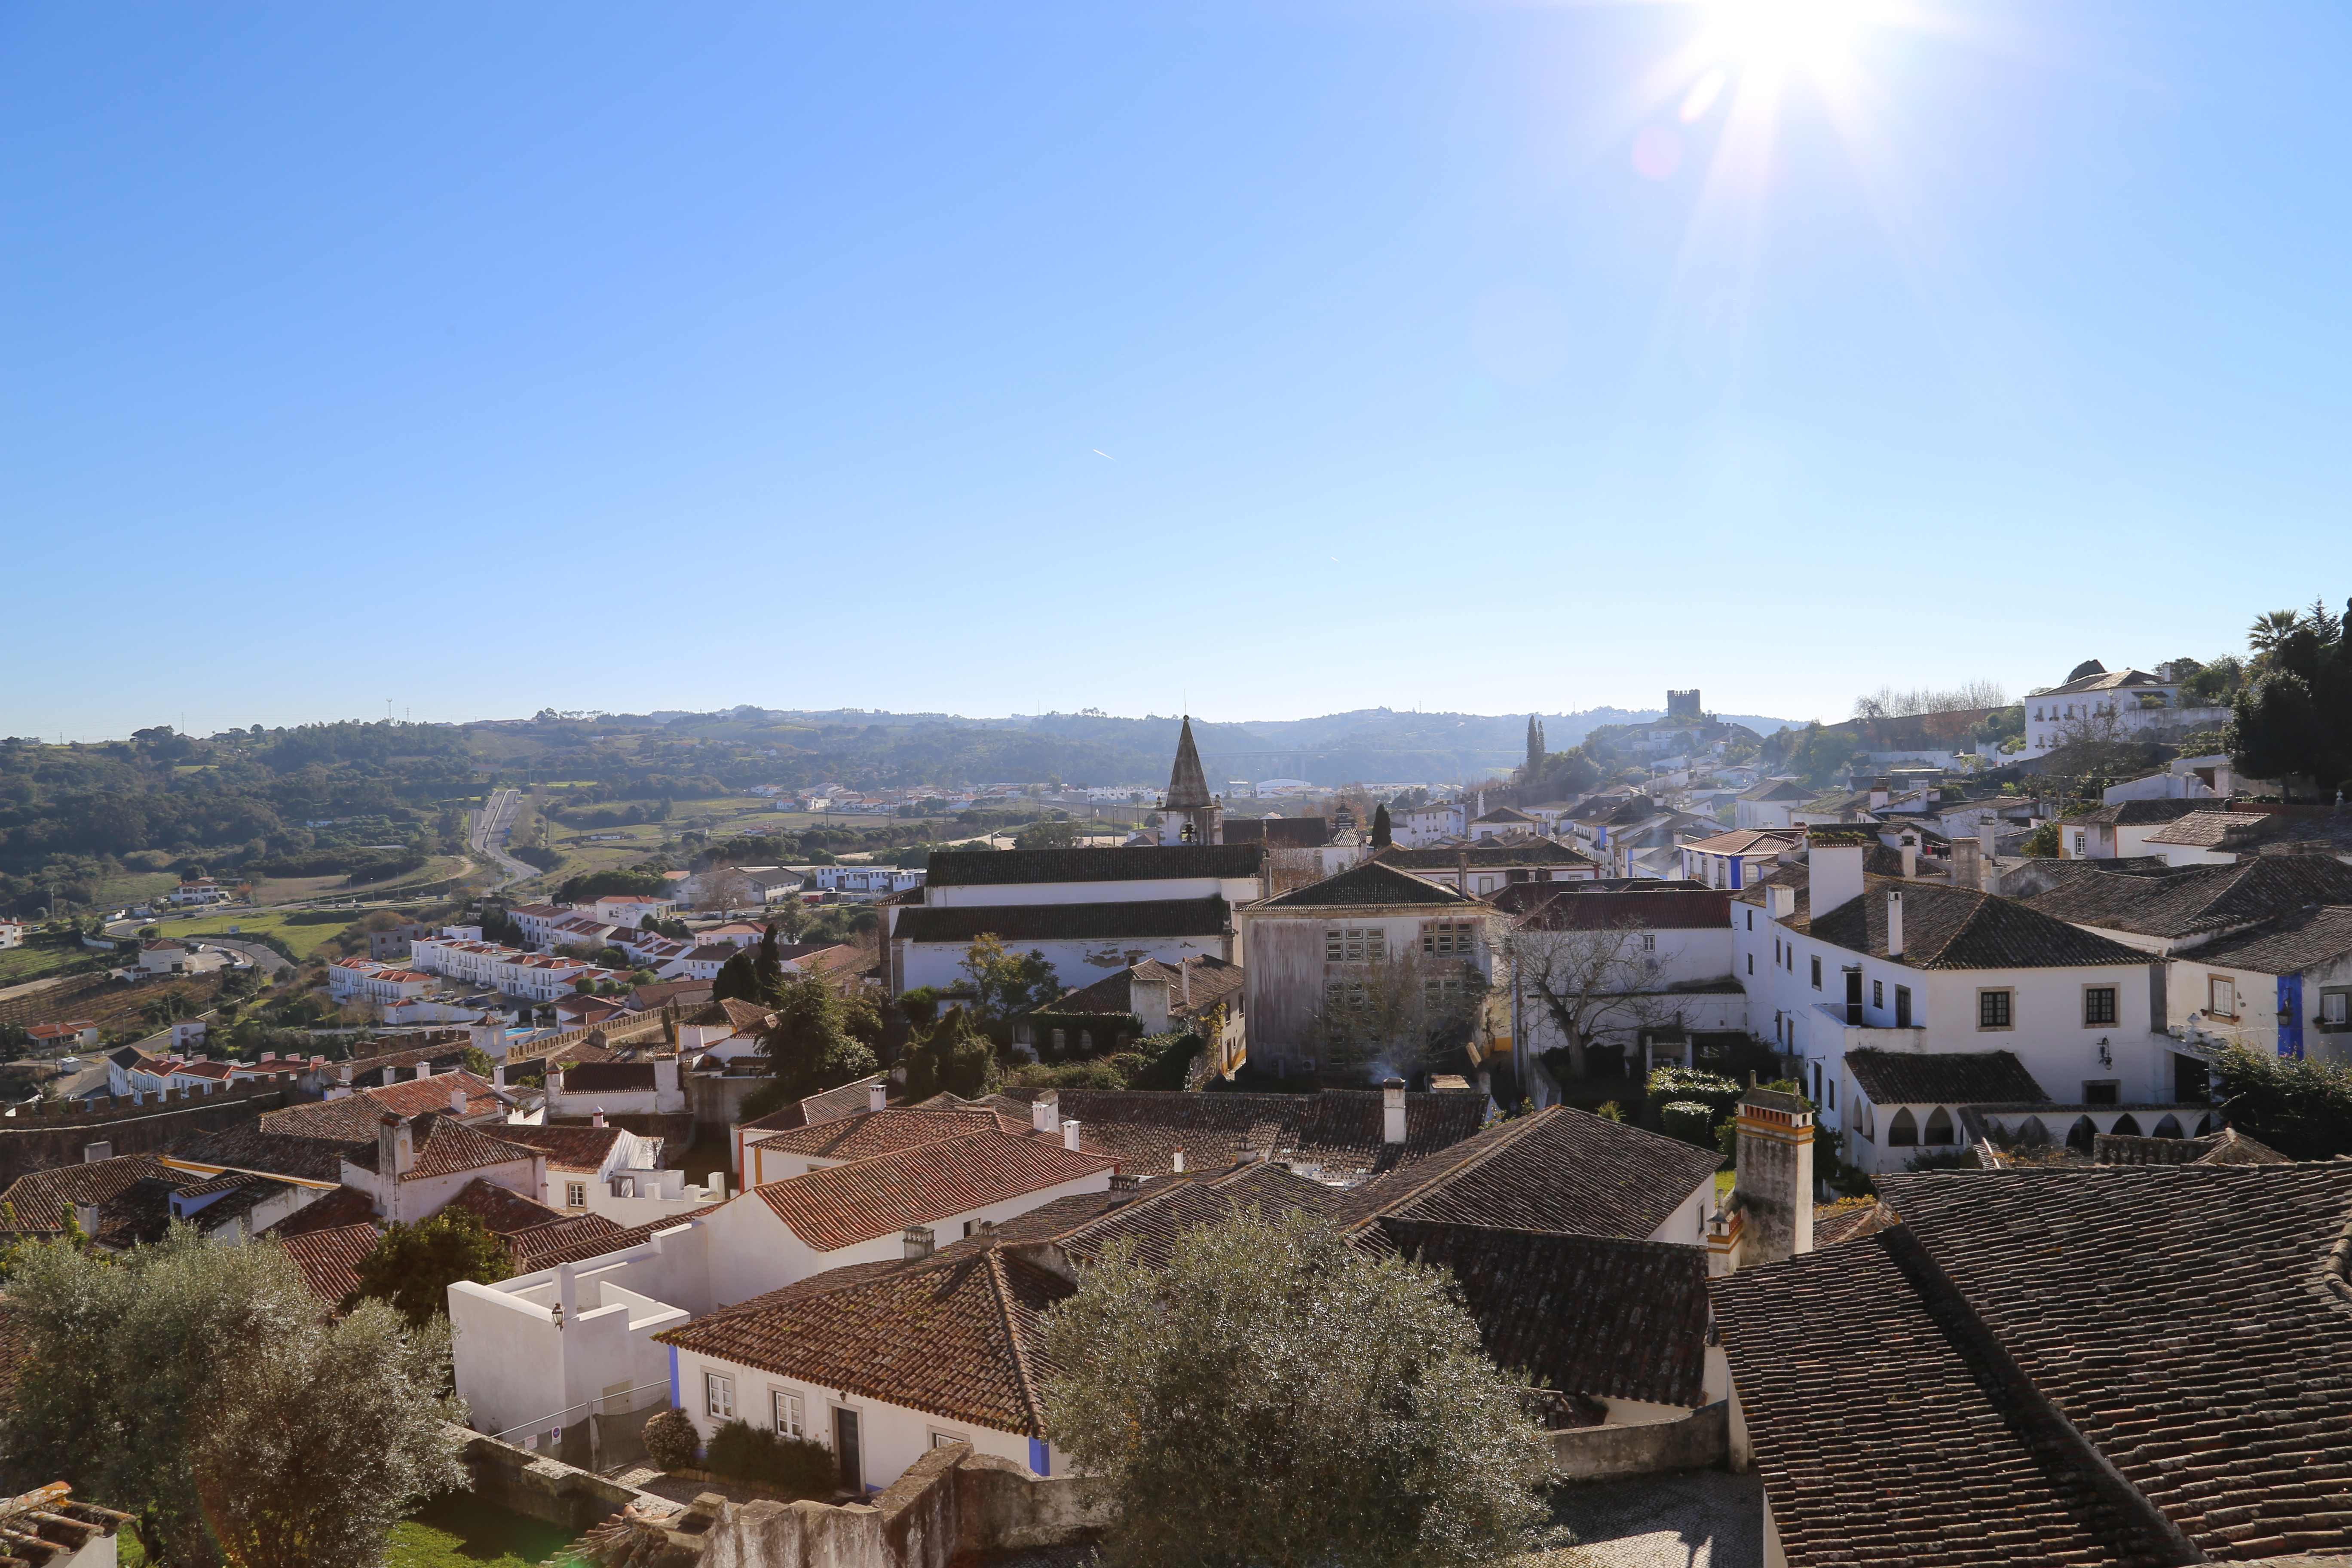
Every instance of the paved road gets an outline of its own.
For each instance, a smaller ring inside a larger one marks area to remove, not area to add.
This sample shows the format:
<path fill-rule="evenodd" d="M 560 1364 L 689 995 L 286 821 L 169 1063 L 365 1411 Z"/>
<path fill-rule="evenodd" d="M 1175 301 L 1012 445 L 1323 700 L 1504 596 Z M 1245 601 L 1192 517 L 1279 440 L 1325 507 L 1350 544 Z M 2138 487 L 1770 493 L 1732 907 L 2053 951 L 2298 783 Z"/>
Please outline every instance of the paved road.
<path fill-rule="evenodd" d="M 537 869 L 507 855 L 502 848 L 520 807 L 519 791 L 501 788 L 491 795 L 483 809 L 468 814 L 473 817 L 468 847 L 492 859 L 507 873 L 496 886 L 500 889 L 538 874 Z"/>

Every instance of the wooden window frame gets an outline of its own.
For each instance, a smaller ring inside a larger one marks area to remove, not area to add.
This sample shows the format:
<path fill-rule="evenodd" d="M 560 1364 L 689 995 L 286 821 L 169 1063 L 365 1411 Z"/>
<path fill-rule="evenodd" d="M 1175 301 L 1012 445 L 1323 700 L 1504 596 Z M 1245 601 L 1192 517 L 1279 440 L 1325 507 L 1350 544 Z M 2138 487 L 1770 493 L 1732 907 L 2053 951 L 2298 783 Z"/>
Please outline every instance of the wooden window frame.
<path fill-rule="evenodd" d="M 2112 984 L 2085 984 L 2082 987 L 2083 998 L 2083 1026 L 2086 1028 L 2114 1028 L 2118 1025 L 2120 987 Z M 2095 999 L 2104 996 L 2104 1017 L 2096 1016 L 2098 1009 L 2095 1005 Z"/>
<path fill-rule="evenodd" d="M 1977 992 L 1977 1032 L 2013 1032 L 2016 1026 L 2014 987 L 1981 987 Z M 2000 1022 L 1988 1022 L 1988 1016 L 1997 998 Z"/>

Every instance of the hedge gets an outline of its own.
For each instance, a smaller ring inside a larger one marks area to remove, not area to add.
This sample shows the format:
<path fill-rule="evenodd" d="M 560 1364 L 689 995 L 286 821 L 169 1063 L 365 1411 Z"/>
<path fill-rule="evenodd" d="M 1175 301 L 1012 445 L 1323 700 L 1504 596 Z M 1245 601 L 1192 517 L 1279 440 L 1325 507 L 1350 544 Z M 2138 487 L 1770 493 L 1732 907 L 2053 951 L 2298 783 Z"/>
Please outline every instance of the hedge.
<path fill-rule="evenodd" d="M 1670 1102 L 1701 1103 L 1710 1110 L 1712 1121 L 1734 1115 L 1744 1089 L 1738 1081 L 1723 1075 L 1668 1065 L 1654 1069 L 1646 1086 L 1648 1102 L 1662 1117 Z"/>
<path fill-rule="evenodd" d="M 1661 1128 L 1667 1135 L 1704 1147 L 1714 1147 L 1716 1143 L 1713 1129 L 1716 1118 L 1709 1105 L 1693 1101 L 1676 1100 L 1661 1107 Z"/>

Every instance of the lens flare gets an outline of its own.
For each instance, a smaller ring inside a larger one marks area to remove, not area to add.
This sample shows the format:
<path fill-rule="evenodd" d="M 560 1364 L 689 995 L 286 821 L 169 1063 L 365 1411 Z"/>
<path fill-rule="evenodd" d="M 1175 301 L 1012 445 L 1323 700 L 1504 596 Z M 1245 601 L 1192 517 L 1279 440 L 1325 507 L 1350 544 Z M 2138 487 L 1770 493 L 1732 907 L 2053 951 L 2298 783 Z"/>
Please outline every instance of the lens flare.
<path fill-rule="evenodd" d="M 1715 56 L 1737 67 L 1800 67 L 1817 71 L 1841 67 L 1858 29 L 1871 18 L 1869 0 L 1720 0 L 1708 7 L 1707 44 Z"/>
<path fill-rule="evenodd" d="M 1678 117 L 1684 124 L 1693 124 L 1704 118 L 1720 95 L 1728 79 L 1728 74 L 1723 67 L 1717 67 L 1707 71 L 1693 86 L 1681 105 Z"/>

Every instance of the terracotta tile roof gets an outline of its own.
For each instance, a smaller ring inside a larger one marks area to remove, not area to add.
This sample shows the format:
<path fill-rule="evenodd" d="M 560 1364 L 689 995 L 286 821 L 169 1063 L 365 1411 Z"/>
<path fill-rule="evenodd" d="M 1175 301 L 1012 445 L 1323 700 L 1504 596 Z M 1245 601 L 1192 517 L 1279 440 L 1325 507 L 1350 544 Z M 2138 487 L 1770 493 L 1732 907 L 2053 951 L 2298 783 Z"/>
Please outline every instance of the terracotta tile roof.
<path fill-rule="evenodd" d="M 1415 875 L 1455 871 L 1465 855 L 1472 869 L 1494 869 L 1516 867 L 1591 867 L 1598 864 L 1591 857 L 1570 846 L 1538 837 L 1507 844 L 1412 847 L 1392 846 L 1374 851 L 1370 858 Z"/>
<path fill-rule="evenodd" d="M 572 1217 L 521 1194 L 477 1176 L 454 1194 L 443 1207 L 459 1209 L 475 1215 L 492 1234 L 504 1237 L 559 1223 Z"/>
<path fill-rule="evenodd" d="M 1814 1247 L 1819 1249 L 1877 1232 L 1896 1222 L 1892 1211 L 1873 1196 L 1842 1198 L 1830 1204 L 1814 1205 Z"/>
<path fill-rule="evenodd" d="M 657 982 L 634 986 L 626 999 L 637 1011 L 658 1011 L 665 1005 L 673 1002 L 684 1006 L 709 1000 L 713 984 L 710 980 L 688 980 Z"/>
<path fill-rule="evenodd" d="M 1399 1255 L 1453 1273 L 1489 1357 L 1506 1369 L 1524 1372 L 1540 1386 L 1572 1394 L 1697 1408 L 1703 1403 L 1708 1324 L 1707 1254 L 1704 1247 L 1384 1218 L 1378 1228 Z"/>
<path fill-rule="evenodd" d="M 2352 904 L 2352 867 L 2326 856 L 2266 856 L 2231 864 L 2177 867 L 2158 874 L 2104 874 L 2095 869 L 2065 878 L 2059 885 L 2021 901 L 2030 909 L 2073 923 L 2163 938 L 2178 938 L 2239 928 L 2317 904 Z"/>
<path fill-rule="evenodd" d="M 929 887 L 999 886 L 1032 883 L 1251 878 L 1264 875 L 1267 850 L 1260 844 L 990 851 L 936 851 L 929 859 L 926 880 Z"/>
<path fill-rule="evenodd" d="M 1535 930 L 1727 930 L 1730 924 L 1728 891 L 1685 886 L 1580 890 L 1573 884 L 1555 892 L 1519 919 L 1520 927 Z"/>
<path fill-rule="evenodd" d="M 534 1150 L 490 1137 L 474 1128 L 444 1116 L 421 1115 L 410 1121 L 415 1156 L 411 1170 L 399 1175 L 398 1181 L 415 1181 L 530 1160 Z M 373 1141 L 352 1147 L 343 1157 L 354 1167 L 373 1173 L 377 1170 L 379 1146 Z"/>
<path fill-rule="evenodd" d="M 2097 1165 L 2191 1165 L 2280 1164 L 2292 1163 L 2288 1157 L 2233 1129 L 2225 1129 L 2220 1133 L 2196 1138 L 2171 1139 L 2108 1134 L 2095 1135 L 2092 1162 Z"/>
<path fill-rule="evenodd" d="M 1181 967 L 1150 958 L 1111 973 L 1085 987 L 1065 993 L 1034 1011 L 1042 1015 L 1128 1015 L 1132 1007 L 1132 977 L 1163 981 L 1170 984 L 1170 1005 L 1172 1016 L 1191 1016 L 1206 1011 L 1243 989 L 1245 977 L 1244 967 L 1210 954 L 1187 959 Z"/>
<path fill-rule="evenodd" d="M 2311 906 L 2190 948 L 2186 955 L 2189 962 L 2212 966 L 2242 969 L 2273 974 L 2295 974 L 2336 962 L 2352 951 L 2352 903 Z"/>
<path fill-rule="evenodd" d="M 825 1252 L 1111 1170 L 1114 1162 L 1100 1155 L 1066 1150 L 1056 1141 L 989 1130 L 767 1184 L 744 1195 L 763 1202 L 813 1250 Z"/>
<path fill-rule="evenodd" d="M 354 1187 L 341 1186 L 325 1194 L 265 1230 L 262 1234 L 286 1239 L 314 1231 L 366 1221 L 372 1223 L 375 1215 L 374 1199 L 368 1194 Z"/>
<path fill-rule="evenodd" d="M 338 1137 L 314 1137 L 271 1133 L 263 1122 L 248 1123 L 184 1144 L 171 1152 L 173 1160 L 188 1163 L 213 1165 L 314 1182 L 341 1183 L 343 1157 L 357 1145 L 358 1141 Z"/>
<path fill-rule="evenodd" d="M 624 1062 L 583 1063 L 565 1068 L 562 1075 L 562 1089 L 566 1095 L 604 1093 L 652 1092 L 656 1087 L 655 1064 L 648 1062 Z"/>
<path fill-rule="evenodd" d="M 744 1129 L 782 1131 L 863 1112 L 867 1109 L 870 1085 L 885 1079 L 877 1073 L 785 1106 L 767 1115 L 741 1124 Z"/>
<path fill-rule="evenodd" d="M 655 1336 L 656 1342 L 851 1395 L 883 1400 L 952 1421 L 1042 1437 L 1041 1385 L 1056 1369 L 1045 1355 L 1038 1318 L 1076 1289 L 1057 1276 L 991 1247 L 961 1257 L 896 1261 L 831 1270 Z"/>
<path fill-rule="evenodd" d="M 593 1173 L 602 1169 L 614 1146 L 625 1130 L 609 1125 L 604 1128 L 573 1124 L 537 1125 L 503 1123 L 497 1126 L 494 1135 L 502 1141 L 521 1144 L 547 1154 L 549 1170 Z"/>
<path fill-rule="evenodd" d="M 720 1205 L 709 1205 L 634 1227 L 622 1228 L 603 1215 L 578 1215 L 556 1225 L 523 1233 L 509 1240 L 519 1274 L 535 1272 L 566 1262 L 578 1262 L 620 1251 L 644 1243 L 657 1233 L 714 1212 Z"/>
<path fill-rule="evenodd" d="M 772 1026 L 775 1016 L 773 1009 L 758 1005 L 740 998 L 719 999 L 693 1014 L 687 1021 L 697 1026 L 728 1026 L 739 1031 L 757 1030 Z"/>
<path fill-rule="evenodd" d="M 1257 909 L 1306 909 L 1390 905 L 1475 905 L 1478 900 L 1456 889 L 1412 874 L 1379 859 L 1370 859 L 1345 871 L 1259 902 Z"/>
<path fill-rule="evenodd" d="M 170 1172 L 159 1158 L 148 1155 L 128 1155 L 34 1172 L 14 1180 L 0 1195 L 0 1201 L 14 1210 L 13 1234 L 62 1231 L 65 1210 L 79 1203 L 102 1204 L 142 1179 L 154 1178 L 187 1179 Z"/>
<path fill-rule="evenodd" d="M 2352 1214 L 2352 1165 L 2330 1164 L 2004 1171 L 1890 1176 L 1881 1182 L 1904 1223 L 1874 1236 L 1713 1282 L 1717 1310 L 1777 1529 L 1791 1563 L 1906 1561 L 1921 1568 L 1963 1563 L 2168 1563 L 2344 1551 L 2352 1542 L 2352 1351 L 2340 1247 Z"/>
<path fill-rule="evenodd" d="M 280 1238 L 288 1256 L 300 1272 L 312 1295 L 331 1305 L 338 1304 L 358 1290 L 360 1281 L 354 1270 L 384 1234 L 373 1221 L 362 1221 L 305 1231 Z"/>
<path fill-rule="evenodd" d="M 1073 939 L 1128 940 L 1221 934 L 1231 926 L 1230 910 L 1223 899 L 1213 896 L 1187 900 L 1005 906 L 912 908 L 899 916 L 893 930 L 893 938 L 929 943 L 966 944 L 983 934 L 993 934 L 1008 943 Z M 1085 854 L 1106 854 L 1117 851 L 1079 851 Z"/>
<path fill-rule="evenodd" d="M 382 1115 L 388 1113 L 406 1118 L 428 1112 L 447 1113 L 451 1091 L 462 1089 L 466 1093 L 467 1116 L 484 1116 L 503 1111 L 506 1103 L 488 1081 L 461 1069 L 422 1079 L 409 1079 L 392 1084 L 357 1090 L 343 1098 L 294 1106 L 263 1114 L 261 1126 L 271 1134 L 372 1142 Z"/>
<path fill-rule="evenodd" d="M 1336 1209 L 1342 1222 L 1358 1228 L 1388 1217 L 1645 1240 L 1703 1184 L 1710 1182 L 1720 1161 L 1717 1152 L 1560 1105 L 1502 1122 L 1414 1167 L 1374 1178 L 1340 1194 Z"/>
<path fill-rule="evenodd" d="M 2172 823 L 2195 813 L 2216 811 L 2221 804 L 2210 799 L 2148 799 L 2130 800 L 2105 805 L 2077 816 L 2063 818 L 2066 823 L 2113 826 L 2134 826 L 2155 822 Z"/>
<path fill-rule="evenodd" d="M 1484 1123 L 1486 1102 L 1476 1095 L 1407 1094 L 1405 1142 L 1386 1144 L 1381 1094 L 1377 1090 L 1325 1090 L 1314 1095 L 1066 1089 L 1058 1091 L 1058 1118 L 1079 1121 L 1082 1148 L 1116 1158 L 1122 1173 L 1148 1176 L 1171 1172 L 1174 1152 L 1183 1151 L 1188 1171 L 1208 1173 L 1233 1164 L 1251 1152 L 1271 1150 L 1273 1159 L 1311 1167 L 1328 1177 L 1344 1178 L 1408 1167 L 1474 1135 Z M 1022 1104 L 1024 1119 L 1045 1090 L 1013 1087 L 1006 1097 Z"/>
<path fill-rule="evenodd" d="M 2235 841 L 2256 837 L 2269 826 L 2265 817 L 2255 814 L 2234 813 L 2209 803 L 2201 809 L 2184 814 L 2165 829 L 2146 837 L 2145 843 L 2219 849 Z"/>
<path fill-rule="evenodd" d="M 1193 1230 L 1225 1223 L 1252 1209 L 1273 1218 L 1301 1211 L 1327 1213 L 1332 1201 L 1331 1189 L 1277 1166 L 1260 1163 L 1207 1177 L 1160 1178 L 1136 1191 L 1073 1194 L 1000 1223 L 989 1233 L 954 1243 L 942 1253 L 953 1255 L 997 1244 L 1020 1256 L 1032 1256 L 1025 1248 L 1044 1246 L 1057 1249 L 1066 1259 L 1097 1261 L 1114 1243 L 1132 1243 L 1137 1262 L 1154 1268 L 1165 1267 L 1177 1238 Z"/>
<path fill-rule="evenodd" d="M 1794 848 L 1805 842 L 1803 832 L 1794 829 L 1738 829 L 1715 835 L 1706 838 L 1688 841 L 1682 847 L 1695 851 L 1720 855 L 1765 853 Z"/>
<path fill-rule="evenodd" d="M 1866 1098 L 1878 1106 L 1928 1103 L 1944 1105 L 2047 1103 L 2049 1098 L 2014 1054 L 2004 1050 L 1978 1053 L 1932 1053 L 1858 1049 L 1845 1053 L 1846 1065 Z"/>
<path fill-rule="evenodd" d="M 1924 971 L 2127 965 L 2146 967 L 2151 955 L 2083 930 L 2026 903 L 1969 889 L 1895 878 L 1865 876 L 1863 895 L 1815 918 L 1810 910 L 1810 889 L 1800 892 L 1790 926 L 1833 945 Z M 1887 893 L 1903 894 L 1905 950 L 1900 958 L 1888 958 Z"/>
<path fill-rule="evenodd" d="M 772 1134 L 754 1141 L 757 1148 L 847 1162 L 918 1148 L 978 1131 L 999 1130 L 1020 1133 L 1029 1130 L 1026 1121 L 1008 1127 L 995 1112 L 984 1110 L 937 1110 L 889 1109 L 878 1112 L 866 1111 Z"/>

